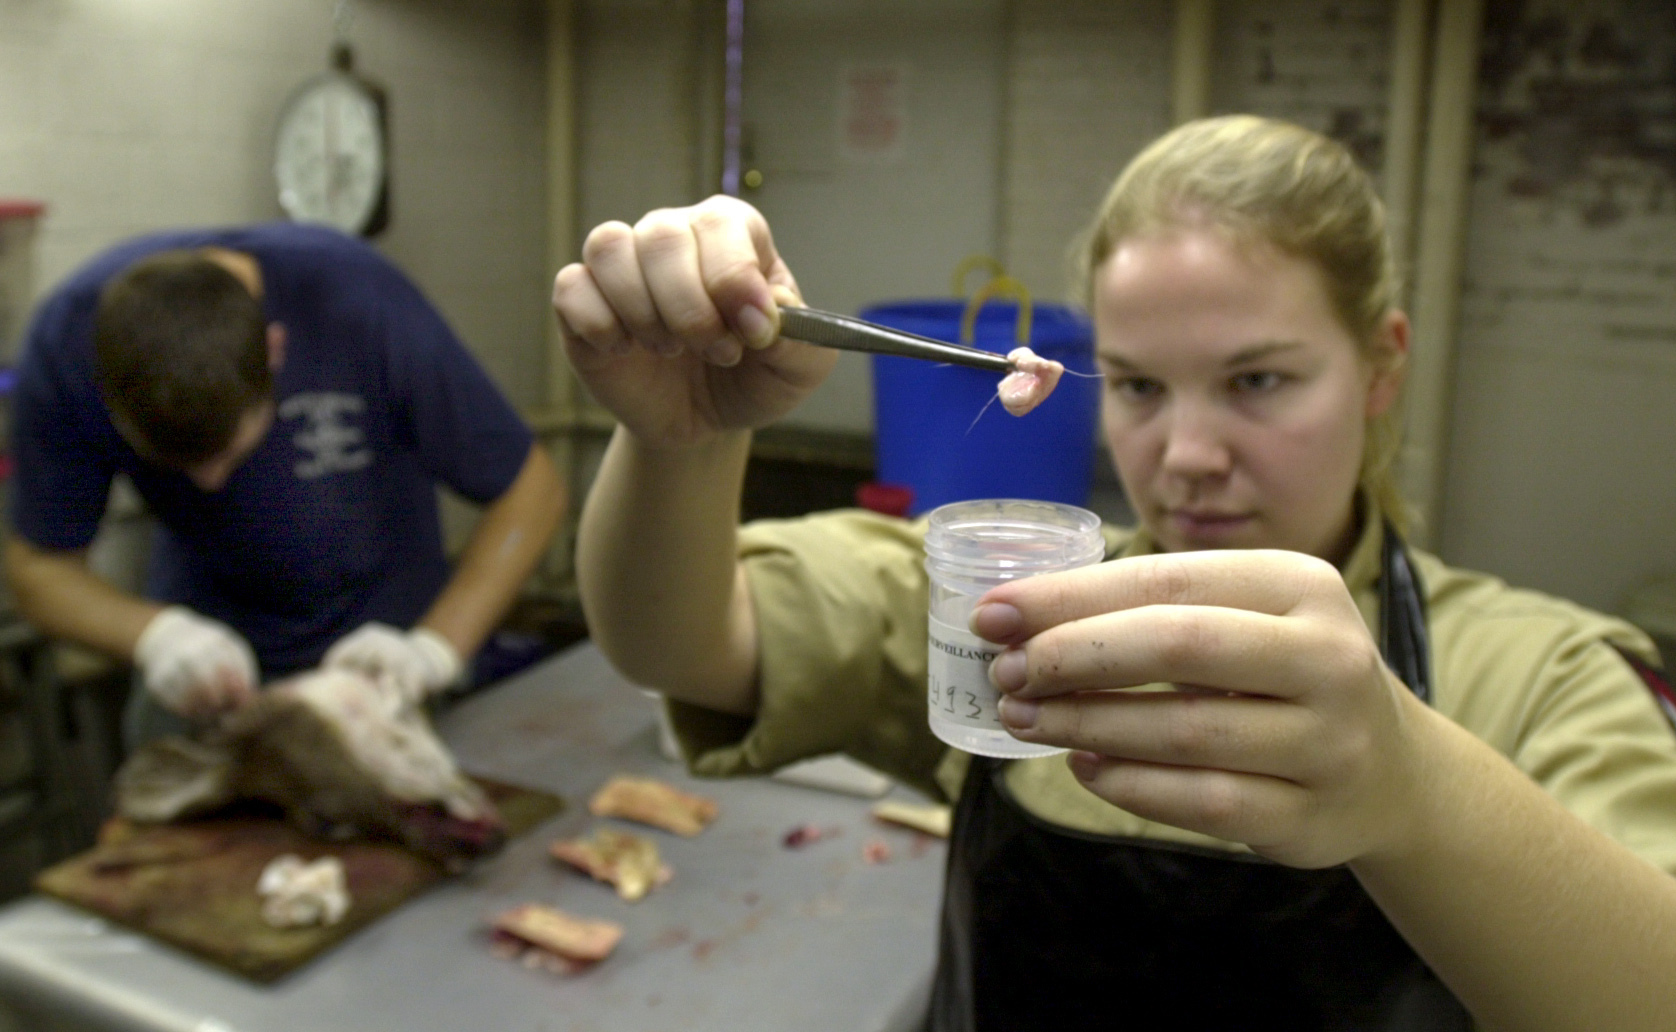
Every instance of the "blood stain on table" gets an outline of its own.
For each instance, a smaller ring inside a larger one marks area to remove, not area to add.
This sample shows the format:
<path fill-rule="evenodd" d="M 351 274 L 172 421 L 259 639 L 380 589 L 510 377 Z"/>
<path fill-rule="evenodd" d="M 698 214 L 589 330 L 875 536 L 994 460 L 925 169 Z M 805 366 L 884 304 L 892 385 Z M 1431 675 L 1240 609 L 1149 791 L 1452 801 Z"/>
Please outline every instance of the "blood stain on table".
<path fill-rule="evenodd" d="M 694 944 L 691 955 L 695 961 L 704 962 L 717 950 L 736 943 L 757 929 L 765 918 L 772 913 L 773 907 L 768 907 L 754 911 L 733 927 L 714 936 L 706 938 Z"/>

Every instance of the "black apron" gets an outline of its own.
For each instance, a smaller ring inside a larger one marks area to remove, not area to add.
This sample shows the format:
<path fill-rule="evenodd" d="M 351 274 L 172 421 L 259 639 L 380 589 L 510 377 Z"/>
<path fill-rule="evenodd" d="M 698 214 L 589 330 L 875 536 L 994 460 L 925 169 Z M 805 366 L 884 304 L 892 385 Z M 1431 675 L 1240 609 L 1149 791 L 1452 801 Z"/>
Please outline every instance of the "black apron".
<path fill-rule="evenodd" d="M 1004 1032 L 1148 1029 L 1424 1030 L 1435 1032 L 1473 1028 L 1466 1010 L 1400 936 L 1346 867 L 1301 871 L 1253 856 L 1154 841 L 1085 834 L 1051 826 L 1021 809 L 1004 786 L 1002 762 L 974 756 L 954 817 L 929 1028 L 934 1032 Z M 1380 586 L 1381 646 L 1386 663 L 1423 701 L 1430 702 L 1430 669 L 1423 590 L 1399 536 L 1387 525 Z"/>

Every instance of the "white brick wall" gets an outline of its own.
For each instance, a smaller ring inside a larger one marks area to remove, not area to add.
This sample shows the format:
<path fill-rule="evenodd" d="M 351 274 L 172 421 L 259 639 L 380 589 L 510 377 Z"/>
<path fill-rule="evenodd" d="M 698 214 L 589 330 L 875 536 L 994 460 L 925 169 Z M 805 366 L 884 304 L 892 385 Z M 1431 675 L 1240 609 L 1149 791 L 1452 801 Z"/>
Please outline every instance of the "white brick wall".
<path fill-rule="evenodd" d="M 0 0 L 0 195 L 44 200 L 50 207 L 37 242 L 36 288 L 43 291 L 92 254 L 132 234 L 167 227 L 246 222 L 280 217 L 271 178 L 272 132 L 281 106 L 298 83 L 323 69 L 332 26 L 333 0 Z M 539 3 L 529 0 L 360 0 L 351 33 L 361 69 L 391 92 L 394 170 L 393 223 L 378 245 L 415 277 L 517 403 L 531 406 L 543 399 L 546 267 L 544 244 L 543 57 Z"/>
<path fill-rule="evenodd" d="M 1014 6 L 1007 88 L 1008 112 L 1003 230 L 1007 263 L 1034 291 L 1056 299 L 1065 292 L 1068 247 L 1125 163 L 1146 144 L 1169 128 L 1170 72 L 1174 4 L 1163 0 L 1117 4 L 1095 0 L 1019 0 Z M 1383 0 L 1281 0 L 1262 4 L 1222 2 L 1217 6 L 1216 53 L 1212 99 L 1215 112 L 1245 111 L 1289 119 L 1344 140 L 1376 171 L 1380 155 L 1389 53 L 1390 9 Z"/>
<path fill-rule="evenodd" d="M 296 85 L 325 68 L 335 0 L 0 0 L 0 196 L 44 200 L 50 208 L 37 239 L 35 288 L 44 291 L 87 258 L 127 236 L 160 228 L 252 222 L 280 217 L 271 176 L 272 136 L 278 114 Z M 392 105 L 393 219 L 377 245 L 415 279 L 518 407 L 535 408 L 545 401 L 548 261 L 546 253 L 544 49 L 540 0 L 356 0 L 350 33 L 360 71 L 387 87 Z M 450 543 L 460 544 L 474 519 L 473 509 L 445 495 L 444 526 Z"/>
<path fill-rule="evenodd" d="M 1114 177 L 1133 155 L 1169 126 L 1169 64 L 1172 5 L 1164 0 L 1118 3 L 1096 0 L 1016 0 L 1007 71 L 1001 234 L 1004 264 L 1038 296 L 1057 301 L 1068 294 L 1070 242 L 1090 218 Z"/>
<path fill-rule="evenodd" d="M 579 5 L 578 103 L 579 225 L 585 230 L 610 219 L 632 222 L 652 208 L 692 203 L 716 187 L 699 181 L 698 122 L 702 99 L 696 91 L 698 23 L 694 0 L 584 0 Z"/>

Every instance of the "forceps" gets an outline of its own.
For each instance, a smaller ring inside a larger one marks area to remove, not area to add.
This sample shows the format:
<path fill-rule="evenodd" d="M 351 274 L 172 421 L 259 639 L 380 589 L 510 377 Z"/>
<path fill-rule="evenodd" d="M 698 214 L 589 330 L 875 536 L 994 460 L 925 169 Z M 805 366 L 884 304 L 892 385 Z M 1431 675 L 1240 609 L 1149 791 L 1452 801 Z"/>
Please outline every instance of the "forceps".
<path fill-rule="evenodd" d="M 835 349 L 899 356 L 962 365 L 1004 373 L 1015 372 L 1015 367 L 1005 356 L 972 347 L 940 341 L 847 316 L 813 309 L 781 306 L 781 336 Z"/>

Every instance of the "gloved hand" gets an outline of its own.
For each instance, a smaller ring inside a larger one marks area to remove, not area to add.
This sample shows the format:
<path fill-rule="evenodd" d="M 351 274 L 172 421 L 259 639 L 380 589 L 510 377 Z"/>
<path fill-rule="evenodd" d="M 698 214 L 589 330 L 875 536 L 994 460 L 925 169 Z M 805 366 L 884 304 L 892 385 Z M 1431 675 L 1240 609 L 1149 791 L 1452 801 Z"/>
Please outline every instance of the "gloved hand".
<path fill-rule="evenodd" d="M 326 652 L 321 665 L 326 668 L 341 668 L 356 671 L 372 678 L 392 693 L 401 705 L 412 705 L 428 695 L 454 685 L 462 673 L 463 663 L 458 651 L 445 638 L 428 628 L 418 627 L 406 632 L 379 622 L 368 622 L 335 643 Z"/>
<path fill-rule="evenodd" d="M 241 707 L 253 699 L 259 683 L 256 659 L 248 641 L 226 625 L 178 605 L 165 608 L 145 626 L 135 646 L 134 661 L 141 671 L 144 685 L 167 709 L 190 718 L 203 718 Z"/>

